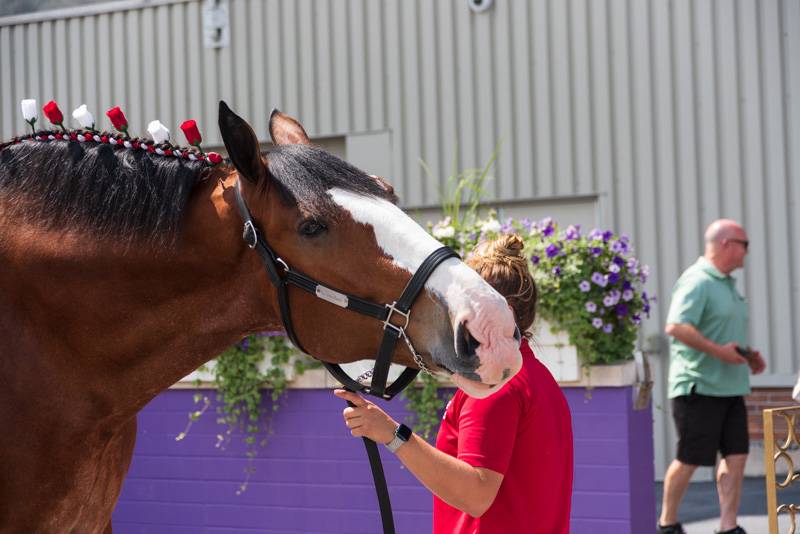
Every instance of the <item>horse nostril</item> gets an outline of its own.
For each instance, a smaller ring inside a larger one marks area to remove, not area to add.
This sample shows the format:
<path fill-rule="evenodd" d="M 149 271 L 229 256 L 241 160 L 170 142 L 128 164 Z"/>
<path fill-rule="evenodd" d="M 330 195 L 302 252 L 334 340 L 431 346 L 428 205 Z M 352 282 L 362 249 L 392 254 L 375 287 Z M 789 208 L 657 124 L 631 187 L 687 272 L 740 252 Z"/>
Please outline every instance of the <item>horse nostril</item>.
<path fill-rule="evenodd" d="M 477 349 L 480 345 L 480 344 L 470 333 L 466 326 L 466 323 L 460 323 L 457 330 L 457 353 L 460 358 L 471 358 L 475 357 Z"/>

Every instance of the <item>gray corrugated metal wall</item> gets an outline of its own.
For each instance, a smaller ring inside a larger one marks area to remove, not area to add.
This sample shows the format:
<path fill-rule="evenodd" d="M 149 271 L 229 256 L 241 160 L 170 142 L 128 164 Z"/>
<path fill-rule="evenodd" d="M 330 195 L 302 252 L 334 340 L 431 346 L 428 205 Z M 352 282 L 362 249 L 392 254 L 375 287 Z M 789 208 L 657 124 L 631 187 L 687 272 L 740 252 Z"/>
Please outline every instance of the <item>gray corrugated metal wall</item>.
<path fill-rule="evenodd" d="M 646 335 L 659 334 L 673 280 L 701 252 L 703 227 L 719 215 L 744 221 L 753 242 L 743 286 L 752 304 L 752 340 L 767 356 L 770 371 L 755 384 L 789 385 L 797 372 L 800 338 L 800 110 L 800 3 L 796 0 L 499 0 L 486 14 L 471 14 L 464 0 L 438 1 L 298 0 L 234 0 L 230 1 L 231 45 L 217 50 L 203 48 L 200 1 L 118 3 L 112 11 L 10 18 L 0 22 L 0 138 L 25 131 L 17 110 L 20 98 L 56 99 L 66 111 L 85 101 L 97 116 L 116 103 L 124 107 L 135 130 L 142 131 L 147 121 L 158 117 L 175 131 L 180 121 L 191 116 L 199 121 L 210 144 L 220 144 L 215 125 L 217 100 L 224 97 L 263 134 L 269 110 L 274 106 L 300 117 L 313 137 L 389 132 L 391 178 L 407 206 L 425 207 L 437 204 L 440 184 L 427 178 L 418 162 L 425 159 L 439 177 L 447 176 L 457 151 L 457 167 L 480 166 L 502 139 L 492 192 L 497 199 L 584 199 L 596 195 L 599 224 L 632 234 L 641 257 L 654 268 L 652 287 L 662 297 L 654 317 L 646 326 Z M 657 464 L 660 472 L 672 446 L 671 428 L 657 409 Z M 661 383 L 656 390 L 656 406 L 665 405 Z M 662 380 L 666 369 L 663 357 L 656 364 Z"/>

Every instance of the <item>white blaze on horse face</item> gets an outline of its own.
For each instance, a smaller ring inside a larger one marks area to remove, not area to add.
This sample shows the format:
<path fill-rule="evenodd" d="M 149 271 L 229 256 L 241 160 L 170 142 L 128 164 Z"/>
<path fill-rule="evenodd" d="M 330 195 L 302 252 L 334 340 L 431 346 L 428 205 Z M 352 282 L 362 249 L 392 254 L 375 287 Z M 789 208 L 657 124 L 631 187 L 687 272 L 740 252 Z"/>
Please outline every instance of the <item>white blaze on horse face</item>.
<path fill-rule="evenodd" d="M 468 266 L 453 257 L 440 264 L 428 279 L 425 288 L 437 294 L 446 303 L 454 333 L 459 323 L 464 323 L 471 334 L 480 344 L 477 350 L 480 365 L 475 372 L 481 377 L 481 383 L 460 376 L 456 384 L 468 394 L 477 397 L 484 397 L 495 391 L 512 377 L 521 367 L 519 344 L 514 338 L 515 326 L 513 315 L 504 298 Z M 369 198 L 336 188 L 329 191 L 334 201 L 349 213 L 356 222 L 372 226 L 378 246 L 401 268 L 413 274 L 430 254 L 442 245 L 395 205 L 385 200 Z"/>

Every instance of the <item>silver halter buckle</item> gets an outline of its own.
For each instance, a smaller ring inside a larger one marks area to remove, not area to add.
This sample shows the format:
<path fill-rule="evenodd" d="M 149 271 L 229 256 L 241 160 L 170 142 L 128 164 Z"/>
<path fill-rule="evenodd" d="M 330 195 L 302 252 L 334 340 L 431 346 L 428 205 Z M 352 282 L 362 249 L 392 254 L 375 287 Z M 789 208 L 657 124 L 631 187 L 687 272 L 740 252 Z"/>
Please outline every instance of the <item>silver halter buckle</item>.
<path fill-rule="evenodd" d="M 396 307 L 397 301 L 385 305 L 389 312 L 385 320 L 383 321 L 384 329 L 390 328 L 396 331 L 405 342 L 412 355 L 413 360 L 421 370 L 431 375 L 434 374 L 424 362 L 413 346 L 409 337 L 407 336 L 405 331 L 409 324 L 410 320 L 410 312 L 404 312 L 397 309 Z M 402 326 L 393 325 L 390 321 L 394 312 L 405 318 L 405 324 Z"/>

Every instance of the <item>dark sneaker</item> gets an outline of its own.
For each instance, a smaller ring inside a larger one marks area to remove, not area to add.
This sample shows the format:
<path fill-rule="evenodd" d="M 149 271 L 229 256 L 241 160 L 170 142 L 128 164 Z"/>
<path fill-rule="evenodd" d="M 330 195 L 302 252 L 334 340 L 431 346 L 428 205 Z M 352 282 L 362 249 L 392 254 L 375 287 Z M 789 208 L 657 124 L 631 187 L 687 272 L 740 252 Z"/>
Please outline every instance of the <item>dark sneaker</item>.
<path fill-rule="evenodd" d="M 657 534 L 687 534 L 683 528 L 681 523 L 676 523 L 671 525 L 663 526 L 659 524 L 657 526 Z"/>
<path fill-rule="evenodd" d="M 735 528 L 724 531 L 716 531 L 715 530 L 716 534 L 746 534 L 746 531 L 741 527 L 737 525 Z"/>

